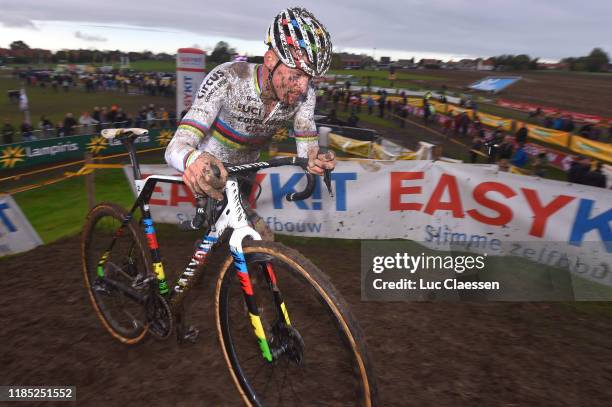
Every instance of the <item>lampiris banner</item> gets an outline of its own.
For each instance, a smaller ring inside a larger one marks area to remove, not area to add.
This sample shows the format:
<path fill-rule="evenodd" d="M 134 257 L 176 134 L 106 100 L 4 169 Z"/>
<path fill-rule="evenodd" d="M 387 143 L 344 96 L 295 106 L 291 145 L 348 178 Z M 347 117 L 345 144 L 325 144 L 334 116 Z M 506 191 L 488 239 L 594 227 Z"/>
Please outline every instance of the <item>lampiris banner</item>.
<path fill-rule="evenodd" d="M 258 201 L 252 204 L 273 232 L 301 236 L 353 239 L 408 239 L 420 242 L 433 249 L 448 250 L 461 246 L 461 250 L 486 253 L 490 256 L 519 256 L 538 263 L 568 268 L 571 272 L 593 281 L 612 286 L 612 192 L 604 189 L 501 172 L 493 165 L 454 164 L 428 161 L 384 161 L 361 160 L 339 163 L 332 175 L 333 199 L 319 180 L 311 198 L 304 201 L 289 202 L 284 198 L 288 193 L 299 191 L 304 187 L 305 179 L 302 170 L 289 167 L 267 169 L 257 174 L 256 179 L 262 190 Z M 159 184 L 151 202 L 151 210 L 156 221 L 176 223 L 189 219 L 195 213 L 192 194 L 183 184 Z M 179 174 L 166 166 L 142 165 L 143 174 Z M 129 166 L 125 173 L 131 177 Z"/>
<path fill-rule="evenodd" d="M 125 148 L 118 139 L 110 141 L 98 134 L 74 136 L 48 139 L 4 145 L 0 146 L 0 171 L 7 169 L 23 168 L 43 164 L 50 164 L 65 161 L 83 159 L 85 153 L 89 152 L 96 155 L 103 155 L 125 153 Z M 171 139 L 174 133 L 174 129 L 153 129 L 146 135 L 140 137 L 135 140 L 136 150 L 157 147 L 165 147 Z"/>

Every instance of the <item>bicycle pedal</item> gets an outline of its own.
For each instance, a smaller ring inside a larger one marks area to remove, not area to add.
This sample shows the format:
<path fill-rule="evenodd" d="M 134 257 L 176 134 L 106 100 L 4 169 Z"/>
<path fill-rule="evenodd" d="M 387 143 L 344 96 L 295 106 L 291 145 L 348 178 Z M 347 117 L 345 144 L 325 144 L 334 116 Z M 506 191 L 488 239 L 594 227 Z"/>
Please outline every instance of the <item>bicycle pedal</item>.
<path fill-rule="evenodd" d="M 199 329 L 193 326 L 188 326 L 183 333 L 183 341 L 187 341 L 192 343 L 192 345 L 196 343 L 199 336 Z"/>
<path fill-rule="evenodd" d="M 92 288 L 95 292 L 109 296 L 110 296 L 114 293 L 108 289 L 107 284 L 103 281 L 99 279 L 96 279 L 92 285 Z"/>

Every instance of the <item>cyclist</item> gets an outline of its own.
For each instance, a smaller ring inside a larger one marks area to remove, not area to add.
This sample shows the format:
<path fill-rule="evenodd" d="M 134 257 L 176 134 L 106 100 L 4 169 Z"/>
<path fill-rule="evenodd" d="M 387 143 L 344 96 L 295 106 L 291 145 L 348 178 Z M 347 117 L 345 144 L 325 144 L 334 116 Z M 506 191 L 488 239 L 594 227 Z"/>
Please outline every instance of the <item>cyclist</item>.
<path fill-rule="evenodd" d="M 166 163 L 183 173 L 183 181 L 193 192 L 219 200 L 223 198 L 222 191 L 227 175 L 222 163 L 239 164 L 256 161 L 260 150 L 278 129 L 293 121 L 298 156 L 309 158 L 308 172 L 322 176 L 324 169 L 334 169 L 336 162 L 333 153 L 320 154 L 314 116 L 316 96 L 312 79 L 324 75 L 330 66 L 332 51 L 330 36 L 322 24 L 306 9 L 296 7 L 283 10 L 275 17 L 266 34 L 265 43 L 269 46 L 262 65 L 243 62 L 228 62 L 215 67 L 204 79 L 193 104 L 181 122 L 165 153 Z M 264 222 L 253 213 L 248 215 L 258 231 Z M 221 178 L 216 178 L 209 169 L 213 163 L 221 170 Z"/>

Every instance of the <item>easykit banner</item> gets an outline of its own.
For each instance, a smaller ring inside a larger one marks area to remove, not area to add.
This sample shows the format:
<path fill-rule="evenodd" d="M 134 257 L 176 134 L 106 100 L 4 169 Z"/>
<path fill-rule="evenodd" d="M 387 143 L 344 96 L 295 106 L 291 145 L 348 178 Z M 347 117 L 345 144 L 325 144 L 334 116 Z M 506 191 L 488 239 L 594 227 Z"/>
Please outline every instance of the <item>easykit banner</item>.
<path fill-rule="evenodd" d="M 15 201 L 10 195 L 0 195 L 0 256 L 28 251 L 42 244 L 40 237 L 30 224 L 28 220 L 24 215 Z"/>
<path fill-rule="evenodd" d="M 85 152 L 89 152 L 98 155 L 116 154 L 126 152 L 125 147 L 117 140 L 109 141 L 100 135 L 87 135 L 48 139 L 36 141 L 17 143 L 0 146 L 0 170 L 26 167 L 44 164 L 50 164 L 58 162 L 83 159 Z M 173 137 L 174 129 L 151 129 L 148 134 L 135 139 L 136 150 L 141 149 L 159 147 L 165 147 Z"/>
<path fill-rule="evenodd" d="M 253 206 L 275 233 L 304 236 L 352 239 L 408 239 L 420 242 L 433 249 L 448 250 L 459 245 L 462 251 L 472 251 L 495 256 L 519 256 L 542 264 L 563 266 L 590 280 L 612 286 L 612 192 L 604 189 L 501 172 L 493 165 L 454 164 L 428 161 L 384 161 L 361 160 L 339 163 L 331 178 L 335 197 L 331 199 L 320 179 L 312 197 L 305 201 L 287 202 L 285 194 L 303 189 L 305 178 L 302 170 L 289 167 L 269 169 L 257 174 L 256 181 L 262 188 L 261 196 Z M 155 220 L 173 223 L 188 219 L 194 214 L 193 197 L 184 185 L 164 184 L 158 186 L 151 202 L 151 210 Z M 148 174 L 176 174 L 166 166 L 143 166 L 142 171 Z M 125 174 L 131 176 L 129 166 Z"/>

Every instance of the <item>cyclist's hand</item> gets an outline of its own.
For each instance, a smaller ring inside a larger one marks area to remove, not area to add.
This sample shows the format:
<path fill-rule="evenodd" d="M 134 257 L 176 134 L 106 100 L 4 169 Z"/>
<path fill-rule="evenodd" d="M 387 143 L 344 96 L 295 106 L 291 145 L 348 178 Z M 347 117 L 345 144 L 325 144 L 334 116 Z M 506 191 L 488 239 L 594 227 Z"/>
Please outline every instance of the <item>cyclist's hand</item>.
<path fill-rule="evenodd" d="M 319 153 L 318 147 L 314 147 L 309 150 L 308 155 L 308 166 L 307 168 L 308 172 L 314 174 L 322 176 L 325 169 L 329 170 L 333 170 L 336 165 L 336 161 L 334 152 L 330 150 L 325 153 Z"/>
<path fill-rule="evenodd" d="M 192 163 L 187 168 L 183 174 L 183 180 L 193 193 L 203 195 L 209 196 L 219 201 L 223 199 L 223 191 L 227 178 L 227 172 L 220 160 L 208 153 L 204 152 Z M 213 164 L 219 168 L 220 172 L 220 178 L 215 177 L 211 169 Z"/>

